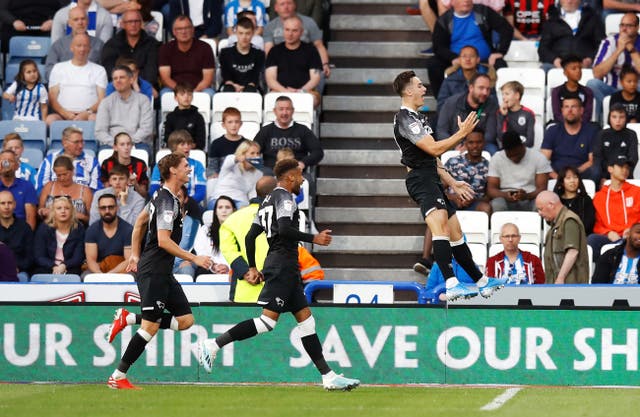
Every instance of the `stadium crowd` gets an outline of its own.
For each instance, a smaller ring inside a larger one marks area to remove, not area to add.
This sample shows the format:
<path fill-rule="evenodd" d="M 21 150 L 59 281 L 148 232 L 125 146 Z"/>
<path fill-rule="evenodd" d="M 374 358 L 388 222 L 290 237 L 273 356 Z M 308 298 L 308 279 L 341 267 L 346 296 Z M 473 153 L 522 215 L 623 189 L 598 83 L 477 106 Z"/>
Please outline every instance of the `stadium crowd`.
<path fill-rule="evenodd" d="M 267 10 L 261 1 L 223 0 L 183 1 L 128 1 L 86 0 L 66 1 L 4 0 L 0 2 L 3 52 L 8 52 L 6 74 L 12 65 L 16 78 L 5 80 L 3 114 L 17 121 L 45 121 L 50 132 L 41 163 L 33 167 L 23 160 L 32 143 L 14 132 L 4 136 L 0 156 L 0 240 L 12 250 L 0 256 L 16 258 L 16 273 L 2 271 L 9 279 L 27 281 L 32 273 L 69 273 L 122 272 L 130 247 L 130 230 L 146 202 L 161 185 L 158 170 L 149 164 L 162 148 L 185 153 L 193 171 L 183 194 L 187 214 L 181 248 L 212 255 L 220 273 L 227 273 L 234 260 L 221 256 L 218 228 L 233 211 L 253 204 L 260 194 L 256 186 L 279 159 L 291 154 L 299 161 L 312 190 L 316 167 L 324 155 L 315 127 L 296 122 L 294 103 L 288 94 L 306 94 L 319 112 L 324 82 L 331 74 L 330 57 L 322 39 L 327 20 L 319 0 L 275 0 Z M 571 282 L 550 273 L 547 266 L 588 242 L 598 263 L 602 246 L 612 243 L 632 245 L 618 257 L 604 251 L 603 260 L 622 259 L 610 282 L 638 283 L 634 225 L 640 222 L 640 188 L 631 182 L 638 159 L 638 137 L 628 124 L 639 122 L 638 72 L 640 68 L 639 18 L 633 10 L 615 9 L 621 16 L 616 33 L 605 32 L 604 16 L 612 11 L 583 0 L 544 1 L 542 10 L 537 2 L 441 0 L 420 2 L 420 11 L 433 34 L 433 51 L 427 62 L 432 93 L 438 100 L 437 122 L 433 123 L 436 139 L 448 138 L 458 128 L 454 121 L 476 111 L 479 122 L 474 132 L 443 161 L 453 177 L 473 184 L 476 199 L 464 202 L 452 193 L 450 199 L 460 211 L 537 211 L 554 227 L 562 217 L 567 245 L 545 259 L 546 278 L 533 254 L 506 243 L 519 237 L 517 228 L 503 227 L 499 235 L 505 250 L 485 264 L 490 272 L 507 276 L 512 283 Z M 547 71 L 561 70 L 566 80 L 549 91 L 549 123 L 527 104 L 534 93 L 517 80 L 500 78 L 513 39 L 539 41 L 538 66 Z M 246 114 L 234 107 L 211 108 L 211 98 L 223 93 L 279 93 L 273 108 L 274 122 L 241 132 Z M 24 35 L 50 36 L 51 43 L 43 57 L 26 59 L 10 49 L 10 40 Z M 414 269 L 428 273 L 432 266 L 428 232 L 423 256 Z M 176 264 L 175 271 L 195 277 L 200 271 L 194 265 Z M 68 123 L 55 143 L 52 131 L 63 121 Z M 583 271 L 584 255 L 572 257 L 572 264 Z M 212 222 L 202 222 L 205 208 L 209 208 Z M 208 108 L 193 104 L 204 94 Z M 585 85 L 581 79 L 587 70 L 594 75 Z M 219 122 L 211 118 L 212 110 L 221 113 Z M 99 152 L 107 150 L 107 157 L 99 161 Z M 566 214 L 557 202 L 578 216 Z M 577 229 L 566 225 L 578 219 Z M 558 200 L 544 193 L 552 189 Z"/>

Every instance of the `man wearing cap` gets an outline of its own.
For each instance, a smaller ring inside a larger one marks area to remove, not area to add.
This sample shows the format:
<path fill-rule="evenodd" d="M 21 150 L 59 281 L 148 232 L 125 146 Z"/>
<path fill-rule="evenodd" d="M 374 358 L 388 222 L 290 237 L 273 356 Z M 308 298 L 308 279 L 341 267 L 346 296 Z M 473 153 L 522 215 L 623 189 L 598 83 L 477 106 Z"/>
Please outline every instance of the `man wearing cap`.
<path fill-rule="evenodd" d="M 594 196 L 593 201 L 596 217 L 593 233 L 588 236 L 588 244 L 593 248 L 593 258 L 596 263 L 602 246 L 609 243 L 620 241 L 625 230 L 640 221 L 640 188 L 626 181 L 629 176 L 632 162 L 624 155 L 619 155 L 615 160 L 611 161 L 607 169 L 610 175 L 611 181 L 608 185 L 604 185 Z"/>

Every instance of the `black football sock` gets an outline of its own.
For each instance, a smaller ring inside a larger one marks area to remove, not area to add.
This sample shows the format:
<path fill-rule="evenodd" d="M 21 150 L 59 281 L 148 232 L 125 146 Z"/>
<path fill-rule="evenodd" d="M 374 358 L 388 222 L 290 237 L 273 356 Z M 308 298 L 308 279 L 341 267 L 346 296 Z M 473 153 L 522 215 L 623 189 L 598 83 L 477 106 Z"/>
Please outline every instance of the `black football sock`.
<path fill-rule="evenodd" d="M 305 350 L 312 360 L 314 364 L 322 376 L 328 373 L 332 370 L 328 365 L 323 355 L 322 351 L 322 347 L 317 334 L 313 334 L 301 338 L 302 343 Z"/>
<path fill-rule="evenodd" d="M 462 239 L 462 243 L 456 242 L 452 243 L 451 250 L 454 257 L 456 261 L 472 279 L 476 282 L 481 278 L 482 278 L 483 274 L 478 268 L 473 260 L 471 252 L 467 244 Z"/>
<path fill-rule="evenodd" d="M 131 365 L 139 358 L 144 351 L 149 339 L 151 341 L 151 337 L 145 330 L 139 329 L 133 336 L 129 343 L 121 360 L 117 368 L 120 372 L 126 373 Z M 148 340 L 144 338 L 148 336 Z M 143 333 L 145 336 L 143 338 Z"/>
<path fill-rule="evenodd" d="M 448 237 L 434 236 L 433 239 L 433 250 L 435 263 L 437 264 L 441 271 L 445 280 L 449 279 L 454 277 L 454 275 L 451 262 L 452 258 L 452 251 Z"/>
<path fill-rule="evenodd" d="M 239 323 L 225 333 L 219 336 L 215 340 L 217 345 L 221 348 L 226 345 L 234 341 L 239 341 L 250 338 L 258 334 L 256 326 L 253 319 L 249 319 Z"/>

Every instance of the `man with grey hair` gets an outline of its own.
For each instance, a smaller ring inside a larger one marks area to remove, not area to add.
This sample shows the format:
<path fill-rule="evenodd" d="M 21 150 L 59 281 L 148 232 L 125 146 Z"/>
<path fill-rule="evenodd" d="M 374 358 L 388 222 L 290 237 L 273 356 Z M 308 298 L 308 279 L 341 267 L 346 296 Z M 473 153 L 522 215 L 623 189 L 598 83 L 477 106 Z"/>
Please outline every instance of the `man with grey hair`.
<path fill-rule="evenodd" d="M 115 135 L 121 132 L 125 132 L 129 134 L 137 148 L 142 148 L 151 153 L 153 126 L 153 111 L 149 99 L 144 95 L 133 90 L 133 72 L 126 66 L 116 66 L 112 72 L 112 79 L 115 92 L 106 97 L 99 105 L 96 117 L 95 133 L 100 146 L 106 148 L 112 148 Z"/>
<path fill-rule="evenodd" d="M 56 180 L 56 175 L 53 169 L 53 163 L 58 156 L 63 154 L 67 156 L 72 160 L 74 167 L 74 174 L 73 181 L 78 184 L 85 185 L 91 188 L 93 192 L 103 187 L 99 179 L 100 173 L 100 166 L 95 156 L 84 153 L 84 142 L 82 130 L 72 126 L 63 129 L 62 137 L 62 143 L 63 149 L 52 152 L 47 155 L 39 167 L 38 174 L 36 181 L 36 188 L 39 194 L 44 186 L 47 182 Z"/>
<path fill-rule="evenodd" d="M 553 192 L 545 190 L 539 193 L 536 199 L 536 208 L 541 217 L 551 225 L 545 237 L 545 252 L 543 256 L 546 284 L 589 284 L 589 264 L 587 248 L 587 240 L 583 224 L 577 215 L 562 204 L 558 195 Z"/>

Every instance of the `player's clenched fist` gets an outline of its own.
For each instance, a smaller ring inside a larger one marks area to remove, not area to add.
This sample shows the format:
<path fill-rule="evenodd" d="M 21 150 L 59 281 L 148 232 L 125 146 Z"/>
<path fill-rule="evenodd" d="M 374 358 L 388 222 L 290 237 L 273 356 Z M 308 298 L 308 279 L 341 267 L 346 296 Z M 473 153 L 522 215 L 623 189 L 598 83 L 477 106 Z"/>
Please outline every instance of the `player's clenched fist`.
<path fill-rule="evenodd" d="M 314 244 L 318 244 L 324 246 L 326 246 L 330 244 L 332 240 L 332 238 L 331 234 L 332 230 L 326 229 L 319 233 L 314 236 L 313 241 Z"/>

